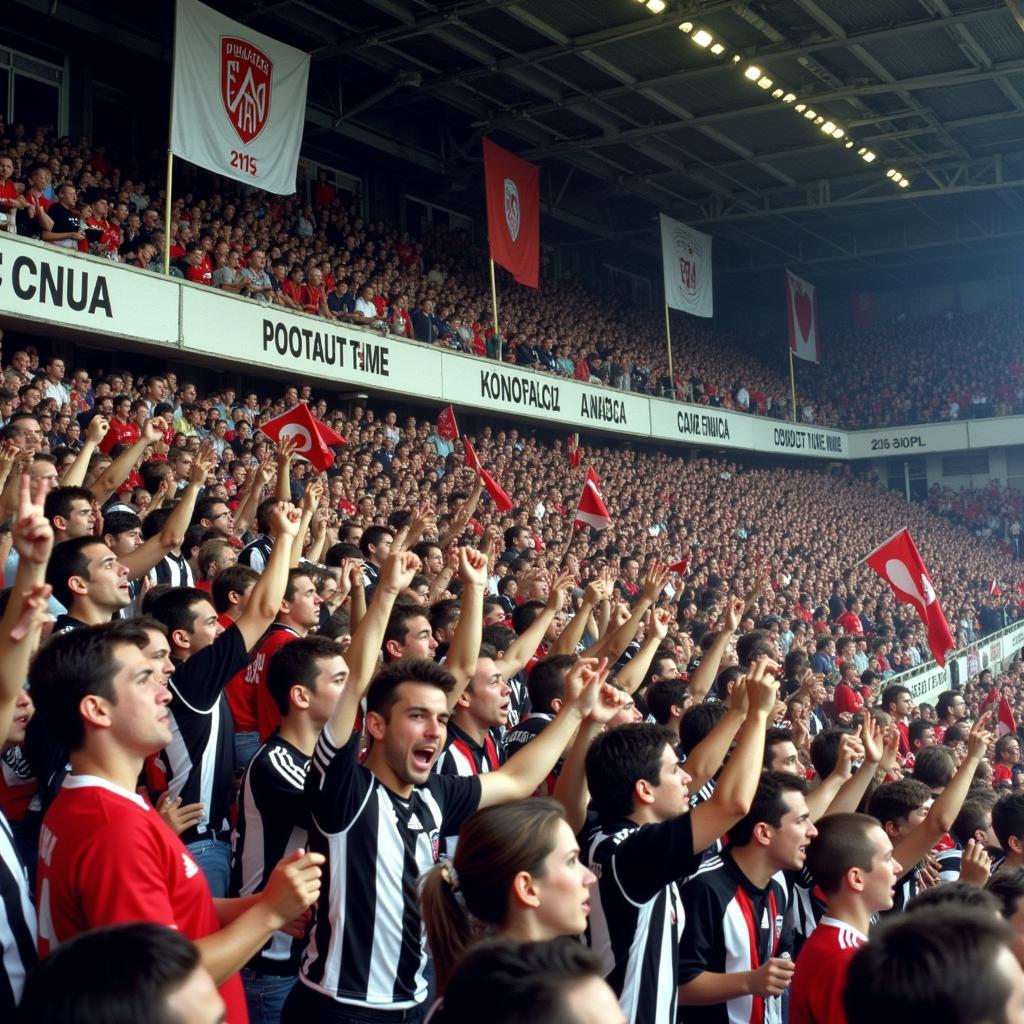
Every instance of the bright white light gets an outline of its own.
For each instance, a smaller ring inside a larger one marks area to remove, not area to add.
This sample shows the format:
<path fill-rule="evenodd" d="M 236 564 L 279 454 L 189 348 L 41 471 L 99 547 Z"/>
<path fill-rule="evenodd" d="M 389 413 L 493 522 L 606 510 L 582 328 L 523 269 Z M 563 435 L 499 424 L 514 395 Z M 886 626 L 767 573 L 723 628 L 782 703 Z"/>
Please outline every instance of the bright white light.
<path fill-rule="evenodd" d="M 839 139 L 844 138 L 845 132 L 841 127 L 836 127 L 833 131 L 832 135 L 834 139 Z"/>
<path fill-rule="evenodd" d="M 744 72 L 745 77 L 750 80 L 756 82 L 762 75 L 761 69 L 755 66 L 748 66 Z"/>
<path fill-rule="evenodd" d="M 835 126 L 833 122 L 829 121 L 825 121 L 821 126 L 821 131 L 830 136 L 835 129 Z"/>
<path fill-rule="evenodd" d="M 897 175 L 898 172 L 895 169 L 889 168 L 886 173 L 887 178 L 892 178 Z"/>
<path fill-rule="evenodd" d="M 777 87 L 772 93 L 772 97 L 775 99 L 780 99 L 783 95 L 783 89 Z"/>
<path fill-rule="evenodd" d="M 847 141 L 845 144 L 845 148 L 850 149 L 854 146 L 854 144 L 852 140 L 851 141 Z"/>
<path fill-rule="evenodd" d="M 909 179 L 903 178 L 899 184 L 901 188 L 905 188 L 909 187 L 910 183 Z"/>
<path fill-rule="evenodd" d="M 679 30 L 685 33 L 689 33 L 692 32 L 694 27 L 692 22 L 685 21 L 678 26 Z"/>
<path fill-rule="evenodd" d="M 869 163 L 873 162 L 876 158 L 876 154 L 869 150 L 862 154 L 864 160 Z"/>
<path fill-rule="evenodd" d="M 772 86 L 773 82 L 771 79 L 766 76 L 760 79 L 757 84 L 761 88 L 765 90 L 769 89 Z"/>
<path fill-rule="evenodd" d="M 659 14 L 665 10 L 666 4 L 665 0 L 647 0 L 647 7 L 652 13 Z"/>
<path fill-rule="evenodd" d="M 804 116 L 806 118 L 813 121 L 818 115 L 816 113 L 813 109 L 809 109 L 805 111 Z"/>
<path fill-rule="evenodd" d="M 713 37 L 710 33 L 703 29 L 700 29 L 693 33 L 692 38 L 693 42 L 700 46 L 705 48 L 713 42 Z"/>
<path fill-rule="evenodd" d="M 717 56 L 723 53 L 725 48 L 723 44 L 719 43 L 716 43 L 710 47 L 710 51 Z"/>
<path fill-rule="evenodd" d="M 796 98 L 794 94 L 790 92 L 786 94 L 783 98 L 783 102 L 788 104 L 793 102 Z"/>
<path fill-rule="evenodd" d="M 795 111 L 799 113 L 803 113 L 807 109 L 805 103 L 796 104 Z"/>
<path fill-rule="evenodd" d="M 739 63 L 742 59 L 740 55 L 738 54 L 734 54 L 732 58 L 732 62 L 735 63 Z"/>

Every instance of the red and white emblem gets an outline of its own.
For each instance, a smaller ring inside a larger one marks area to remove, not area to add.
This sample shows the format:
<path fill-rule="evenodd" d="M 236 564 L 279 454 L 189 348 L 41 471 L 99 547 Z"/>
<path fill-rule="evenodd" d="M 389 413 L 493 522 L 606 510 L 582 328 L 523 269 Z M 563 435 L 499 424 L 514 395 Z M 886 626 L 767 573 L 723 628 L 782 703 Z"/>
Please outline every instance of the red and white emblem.
<path fill-rule="evenodd" d="M 243 145 L 247 145 L 257 138 L 267 124 L 271 104 L 273 63 L 265 53 L 245 40 L 237 37 L 221 37 L 221 95 L 226 115 Z"/>
<path fill-rule="evenodd" d="M 519 233 L 521 221 L 521 205 L 519 192 L 515 181 L 509 178 L 504 178 L 504 210 L 506 223 L 512 242 L 516 241 Z"/>
<path fill-rule="evenodd" d="M 691 299 L 697 295 L 698 287 L 698 259 L 691 240 L 685 232 L 678 229 L 674 232 L 674 239 L 679 259 L 680 282 L 685 292 Z"/>

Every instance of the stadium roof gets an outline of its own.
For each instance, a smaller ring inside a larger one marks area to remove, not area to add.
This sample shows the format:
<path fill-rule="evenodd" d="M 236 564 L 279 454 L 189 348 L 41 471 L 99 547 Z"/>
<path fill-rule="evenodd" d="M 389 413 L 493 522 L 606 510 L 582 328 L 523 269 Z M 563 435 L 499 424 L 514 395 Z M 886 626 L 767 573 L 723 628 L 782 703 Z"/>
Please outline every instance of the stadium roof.
<path fill-rule="evenodd" d="M 906 278 L 927 264 L 996 269 L 1015 257 L 1024 229 L 1024 32 L 1009 9 L 1016 0 L 486 0 L 211 0 L 225 13 L 313 53 L 306 141 L 316 147 L 351 151 L 352 139 L 434 175 L 450 194 L 479 189 L 481 136 L 488 136 L 541 165 L 546 212 L 582 236 L 652 249 L 656 239 L 654 218 L 660 210 L 715 234 L 716 269 L 744 271 L 786 265 L 820 274 Z M 146 24 L 129 0 L 16 0 L 80 26 L 102 6 L 103 25 L 125 25 L 167 51 L 170 16 Z M 842 130 L 842 137 L 823 134 L 829 123 Z M 870 164 L 858 154 L 862 148 L 877 156 Z"/>

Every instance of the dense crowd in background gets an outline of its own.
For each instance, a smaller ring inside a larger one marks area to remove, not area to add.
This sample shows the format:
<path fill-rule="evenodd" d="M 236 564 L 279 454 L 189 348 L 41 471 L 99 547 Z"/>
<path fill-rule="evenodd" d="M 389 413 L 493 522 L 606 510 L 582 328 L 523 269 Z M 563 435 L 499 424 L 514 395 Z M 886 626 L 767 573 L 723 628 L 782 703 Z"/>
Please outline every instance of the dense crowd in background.
<path fill-rule="evenodd" d="M 274 197 L 183 167 L 190 182 L 172 203 L 171 272 L 186 279 L 285 308 L 607 386 L 733 410 L 788 419 L 791 411 L 790 386 L 784 371 L 763 355 L 758 338 L 737 338 L 687 316 L 673 317 L 673 376 L 667 368 L 663 317 L 620 298 L 584 287 L 577 279 L 546 276 L 539 290 L 524 288 L 502 276 L 499 333 L 492 329 L 485 252 L 462 232 L 433 224 L 421 237 L 359 214 L 357 198 L 336 188 L 322 171 L 307 197 Z M 797 403 L 803 421 L 858 427 L 963 419 L 1024 412 L 1024 353 L 1018 308 L 1001 307 L 978 314 L 943 314 L 911 321 L 903 317 L 831 338 L 823 365 L 801 365 Z M 0 186 L 0 213 L 14 204 L 18 232 L 162 273 L 165 236 L 162 158 L 126 169 L 101 145 L 55 137 L 51 129 L 0 125 Z"/>
<path fill-rule="evenodd" d="M 930 658 L 922 623 L 861 560 L 900 525 L 915 537 L 959 646 L 977 643 L 1023 616 L 1018 493 L 996 489 L 933 492 L 917 505 L 846 468 L 768 469 L 733 459 L 592 443 L 573 469 L 563 439 L 482 418 L 463 424 L 481 463 L 511 497 L 507 512 L 433 414 L 335 398 L 312 384 L 241 386 L 121 357 L 114 369 L 80 364 L 66 347 L 30 344 L 9 322 L 0 358 L 0 878 L 0 1010 L 5 1019 L 44 1024 L 108 1021 L 463 1024 L 535 1019 L 556 1024 L 901 1023 L 918 1017 L 967 1024 L 1024 1022 L 1024 767 L 1016 722 L 1024 723 L 1024 665 L 1018 653 L 921 703 L 903 675 Z M 413 241 L 358 220 L 322 181 L 311 209 L 273 199 L 180 201 L 181 274 L 202 280 L 212 254 L 211 286 L 276 295 L 265 275 L 285 270 L 281 293 L 312 312 L 413 334 L 494 356 L 472 248 L 453 235 Z M 52 207 L 34 206 L 44 242 L 99 248 L 150 268 L 162 246 L 155 194 L 143 179 L 121 182 L 105 153 L 59 144 L 54 180 L 94 237 Z M 503 344 L 517 361 L 534 328 L 613 386 L 642 346 L 644 328 L 625 330 L 595 363 L 587 355 L 619 314 L 565 282 L 507 300 Z M 707 337 L 693 347 L 680 384 L 771 393 L 780 382 L 756 367 L 743 377 Z M 301 405 L 346 441 L 320 471 L 271 425 Z M 612 524 L 603 530 L 573 528 L 586 466 L 597 470 Z M 331 309 L 323 275 L 369 282 L 368 306 Z M 45 137 L 12 146 L 22 162 L 50 156 Z M 0 153 L 0 203 L 15 160 Z M 552 296 L 580 315 L 551 316 Z M 662 372 L 653 356 L 644 388 Z"/>

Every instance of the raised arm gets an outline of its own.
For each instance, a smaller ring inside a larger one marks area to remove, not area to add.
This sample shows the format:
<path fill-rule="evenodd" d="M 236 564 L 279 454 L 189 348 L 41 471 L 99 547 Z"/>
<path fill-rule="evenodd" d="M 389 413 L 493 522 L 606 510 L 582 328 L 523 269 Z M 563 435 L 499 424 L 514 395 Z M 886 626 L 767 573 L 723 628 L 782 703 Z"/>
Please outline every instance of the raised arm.
<path fill-rule="evenodd" d="M 65 471 L 61 478 L 61 486 L 82 486 L 87 474 L 88 468 L 93 455 L 109 430 L 109 422 L 106 417 L 95 415 L 90 421 L 86 429 L 84 441 L 74 461 Z"/>
<path fill-rule="evenodd" d="M 882 758 L 883 748 L 882 727 L 868 714 L 856 733 L 863 748 L 862 760 L 859 767 L 842 785 L 837 794 L 824 812 L 826 814 L 844 813 L 856 811 L 873 780 Z"/>
<path fill-rule="evenodd" d="M 812 822 L 816 821 L 828 813 L 836 813 L 840 810 L 856 810 L 856 803 L 851 807 L 835 806 L 846 785 L 854 777 L 853 764 L 864 759 L 864 746 L 861 741 L 859 728 L 855 734 L 844 734 L 840 739 L 836 764 L 832 772 L 813 790 L 808 794 L 806 799 Z"/>
<path fill-rule="evenodd" d="M 598 640 L 591 650 L 594 656 L 607 657 L 611 665 L 615 663 L 638 631 L 641 620 L 648 609 L 655 604 L 668 579 L 668 569 L 661 563 L 653 563 L 648 571 L 641 594 L 626 622 Z"/>
<path fill-rule="evenodd" d="M 249 470 L 242 494 L 239 498 L 239 506 L 234 518 L 236 535 L 240 536 L 248 530 L 255 518 L 257 509 L 262 497 L 264 489 L 268 484 L 274 475 L 274 466 L 268 459 L 264 462 Z"/>
<path fill-rule="evenodd" d="M 484 590 L 486 585 L 486 556 L 473 548 L 461 546 L 458 550 L 459 564 L 459 574 L 463 584 L 459 617 L 444 666 L 456 678 L 456 685 L 448 696 L 448 707 L 452 710 L 476 670 L 482 635 Z"/>
<path fill-rule="evenodd" d="M 522 669 L 537 651 L 551 622 L 564 606 L 566 594 L 575 580 L 571 574 L 563 573 L 550 584 L 548 598 L 544 607 L 538 614 L 530 625 L 507 649 L 503 657 L 497 664 L 497 668 L 504 680 L 508 680 Z"/>
<path fill-rule="evenodd" d="M 616 683 L 629 693 L 635 693 L 646 675 L 661 644 L 667 636 L 671 613 L 666 609 L 651 609 L 647 635 L 640 649 L 621 670 L 616 677 Z"/>
<path fill-rule="evenodd" d="M 290 472 L 292 463 L 295 457 L 295 442 L 289 437 L 284 437 L 278 441 L 276 456 L 277 471 L 276 496 L 279 501 L 291 502 L 291 479 Z"/>
<path fill-rule="evenodd" d="M 566 700 L 554 719 L 529 743 L 524 746 L 497 771 L 480 775 L 481 795 L 480 808 L 529 797 L 548 775 L 568 745 L 581 722 L 592 712 L 607 674 L 607 663 L 604 659 L 580 658 L 566 676 Z"/>
<path fill-rule="evenodd" d="M 299 510 L 288 502 L 278 502 L 271 513 L 271 535 L 274 541 L 270 555 L 262 573 L 254 588 L 244 611 L 235 624 L 241 632 L 247 649 L 252 650 L 269 627 L 279 612 L 286 588 L 293 543 L 297 543 L 297 534 L 300 516 Z"/>
<path fill-rule="evenodd" d="M 312 480 L 307 485 L 300 506 L 300 518 L 296 543 L 292 545 L 291 560 L 291 568 L 297 567 L 302 556 L 304 540 L 308 533 L 315 512 L 318 506 L 324 490 L 324 486 L 321 480 Z"/>
<path fill-rule="evenodd" d="M 329 723 L 331 732 L 338 742 L 344 743 L 352 732 L 360 703 L 377 669 L 385 632 L 396 598 L 411 585 L 412 579 L 421 566 L 420 558 L 410 552 L 394 552 L 389 555 L 381 569 L 379 580 L 365 614 L 357 627 L 353 630 L 351 643 L 345 658 L 349 668 L 349 676 Z"/>
<path fill-rule="evenodd" d="M 46 491 L 42 481 L 32 482 L 27 472 L 20 477 L 18 506 L 11 530 L 13 545 L 19 556 L 18 566 L 8 603 L 0 622 L 0 748 L 8 736 L 15 711 L 17 699 L 23 688 L 31 657 L 37 647 L 50 589 L 44 582 L 46 565 L 53 547 L 53 530 L 43 511 L 43 501 Z"/>
<path fill-rule="evenodd" d="M 688 688 L 694 704 L 702 703 L 715 680 L 724 654 L 731 639 L 739 625 L 746 602 L 740 598 L 731 598 L 728 603 L 722 628 L 716 636 L 710 648 L 701 659 L 701 663 L 689 680 Z"/>
<path fill-rule="evenodd" d="M 735 738 L 746 718 L 749 710 L 748 689 L 746 685 L 738 684 L 731 688 L 726 701 L 727 712 L 704 738 L 688 753 L 684 769 L 691 778 L 690 791 L 697 791 L 715 775 L 723 765 Z"/>
<path fill-rule="evenodd" d="M 90 489 L 97 503 L 101 506 L 129 476 L 136 463 L 143 458 L 148 447 L 162 439 L 165 426 L 163 419 L 158 416 L 146 421 L 141 431 L 139 440 L 120 454 L 92 485 Z"/>
<path fill-rule="evenodd" d="M 445 534 L 439 537 L 438 544 L 443 549 L 452 541 L 458 539 L 469 520 L 476 511 L 483 489 L 483 479 L 478 475 L 473 488 L 466 502 L 456 515 L 452 516 L 449 527 Z"/>
<path fill-rule="evenodd" d="M 586 587 L 580 607 L 549 650 L 549 655 L 557 655 L 574 653 L 583 636 L 589 618 L 594 609 L 607 595 L 605 583 L 601 580 L 594 580 Z"/>
<path fill-rule="evenodd" d="M 763 655 L 751 667 L 745 679 L 749 708 L 742 732 L 733 752 L 719 778 L 712 797 L 700 804 L 691 812 L 695 851 L 706 848 L 716 841 L 749 810 L 761 776 L 766 728 L 777 698 L 778 686 L 774 674 L 778 669 L 777 663 Z"/>

